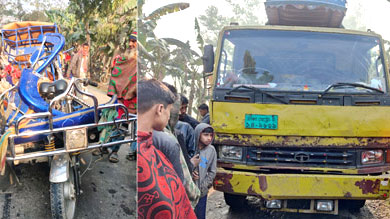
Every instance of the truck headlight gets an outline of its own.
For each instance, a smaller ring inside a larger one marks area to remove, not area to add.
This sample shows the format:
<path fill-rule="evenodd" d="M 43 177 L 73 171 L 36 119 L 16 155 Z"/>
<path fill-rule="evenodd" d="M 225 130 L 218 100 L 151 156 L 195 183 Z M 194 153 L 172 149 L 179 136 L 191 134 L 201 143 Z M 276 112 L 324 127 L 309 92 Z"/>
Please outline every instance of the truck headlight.
<path fill-rule="evenodd" d="M 361 152 L 361 163 L 364 164 L 373 164 L 382 163 L 383 161 L 383 150 L 367 150 L 369 151 L 365 151 Z"/>
<path fill-rule="evenodd" d="M 220 158 L 226 159 L 241 160 L 242 160 L 242 147 L 232 146 L 221 146 L 219 152 Z"/>
<path fill-rule="evenodd" d="M 328 212 L 333 211 L 334 205 L 333 201 L 331 200 L 318 200 L 316 204 L 317 204 L 316 206 L 316 210 L 319 211 L 323 211 Z"/>
<path fill-rule="evenodd" d="M 88 143 L 87 138 L 87 129 L 85 128 L 81 128 L 79 129 L 67 130 L 66 129 L 64 138 L 65 142 L 65 147 L 67 151 L 71 151 L 83 149 L 87 148 Z"/>

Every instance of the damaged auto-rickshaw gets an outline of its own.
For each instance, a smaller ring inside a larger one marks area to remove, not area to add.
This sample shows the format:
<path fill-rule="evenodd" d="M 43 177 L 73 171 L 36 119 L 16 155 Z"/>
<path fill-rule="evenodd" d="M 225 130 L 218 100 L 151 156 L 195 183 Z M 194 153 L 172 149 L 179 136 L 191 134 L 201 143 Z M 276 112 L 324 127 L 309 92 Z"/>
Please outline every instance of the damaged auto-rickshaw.
<path fill-rule="evenodd" d="M 0 96 L 0 126 L 1 136 L 0 143 L 1 173 L 4 174 L 7 165 L 11 169 L 19 163 L 40 162 L 47 162 L 50 166 L 50 193 L 53 218 L 73 218 L 75 210 L 77 195 L 81 194 L 81 180 L 80 167 L 82 163 L 81 155 L 92 150 L 120 144 L 127 144 L 135 140 L 134 122 L 136 121 L 136 116 L 128 113 L 127 108 L 122 104 L 118 104 L 115 96 L 107 103 L 99 105 L 95 96 L 80 89 L 80 85 L 97 85 L 87 79 L 72 78 L 70 81 L 63 78 L 60 55 L 65 43 L 65 38 L 59 33 L 57 25 L 51 23 L 33 22 L 17 22 L 3 26 L 1 32 L 3 52 L 11 66 L 21 71 L 20 78 L 7 76 L 2 79 L 2 83 L 9 83 L 9 88 L 3 91 Z M 125 112 L 121 118 L 117 118 L 117 111 L 121 107 Z M 17 181 L 16 175 L 9 175 L 13 181 Z M 84 100 L 85 95 L 90 101 Z"/>

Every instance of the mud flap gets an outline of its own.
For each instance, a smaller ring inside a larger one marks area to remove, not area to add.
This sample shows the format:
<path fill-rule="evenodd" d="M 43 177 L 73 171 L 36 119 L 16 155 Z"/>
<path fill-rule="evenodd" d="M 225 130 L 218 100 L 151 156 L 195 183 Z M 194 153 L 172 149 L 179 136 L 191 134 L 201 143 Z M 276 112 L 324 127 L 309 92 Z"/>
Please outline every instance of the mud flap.
<path fill-rule="evenodd" d="M 65 182 L 68 180 L 69 176 L 69 166 L 70 158 L 68 154 L 63 154 L 59 155 L 54 155 L 52 160 L 51 163 L 50 173 L 49 180 L 52 183 L 56 183 Z"/>

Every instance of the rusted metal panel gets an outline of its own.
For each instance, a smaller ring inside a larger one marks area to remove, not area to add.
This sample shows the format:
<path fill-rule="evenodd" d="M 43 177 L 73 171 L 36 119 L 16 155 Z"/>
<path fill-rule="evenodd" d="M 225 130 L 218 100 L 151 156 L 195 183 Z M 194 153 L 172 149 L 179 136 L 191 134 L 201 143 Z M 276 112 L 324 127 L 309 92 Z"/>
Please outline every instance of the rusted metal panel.
<path fill-rule="evenodd" d="M 215 189 L 220 191 L 237 194 L 248 195 L 253 195 L 267 199 L 314 199 L 318 198 L 329 199 L 385 199 L 389 197 L 390 189 L 388 176 L 363 176 L 341 175 L 305 174 L 259 174 L 248 172 L 224 170 L 218 167 L 217 175 L 214 182 Z"/>
<path fill-rule="evenodd" d="M 260 135 L 240 134 L 236 134 L 220 133 L 216 132 L 214 144 L 249 146 L 274 147 L 314 147 L 318 148 L 321 147 L 348 148 L 390 148 L 390 137 L 330 137 L 308 136 L 274 136 Z"/>
<path fill-rule="evenodd" d="M 245 103 L 217 102 L 214 100 L 212 112 L 213 127 L 217 133 L 241 134 L 263 136 L 306 136 L 329 137 L 336 137 L 343 142 L 342 138 L 355 137 L 378 137 L 382 138 L 386 137 L 390 137 L 390 124 L 386 119 L 390 113 L 390 107 L 378 106 L 367 106 L 363 107 L 351 106 L 342 106 L 296 105 L 267 104 Z M 278 129 L 274 130 L 270 129 L 254 129 L 245 128 L 245 114 L 278 115 Z M 337 142 L 334 138 L 329 144 L 332 142 L 337 145 Z"/>
<path fill-rule="evenodd" d="M 237 164 L 220 161 L 218 161 L 217 166 L 222 168 L 229 169 L 234 169 L 240 171 L 248 171 L 281 170 L 293 170 L 310 173 L 316 172 L 319 173 L 327 173 L 352 174 L 359 174 L 360 169 L 348 169 L 326 168 L 317 167 L 299 166 L 257 166 L 241 164 Z M 390 166 L 388 166 L 384 167 L 388 170 L 390 170 Z M 376 169 L 373 170 L 377 172 L 382 172 L 383 172 L 381 168 L 380 171 L 376 171 L 378 170 Z M 372 168 L 371 171 L 373 171 Z"/>
<path fill-rule="evenodd" d="M 390 165 L 373 167 L 367 167 L 356 169 L 331 168 L 327 167 L 326 168 L 322 167 L 297 166 L 257 166 L 234 163 L 219 161 L 218 162 L 217 166 L 228 169 L 245 170 L 253 171 L 270 170 L 294 170 L 309 173 L 316 173 L 349 174 L 358 174 L 381 173 L 390 171 Z"/>
<path fill-rule="evenodd" d="M 355 185 L 359 187 L 361 189 L 363 194 L 369 194 L 367 193 L 378 194 L 379 192 L 381 180 L 378 179 L 374 180 L 367 180 L 363 179 L 363 180 L 355 182 Z"/>

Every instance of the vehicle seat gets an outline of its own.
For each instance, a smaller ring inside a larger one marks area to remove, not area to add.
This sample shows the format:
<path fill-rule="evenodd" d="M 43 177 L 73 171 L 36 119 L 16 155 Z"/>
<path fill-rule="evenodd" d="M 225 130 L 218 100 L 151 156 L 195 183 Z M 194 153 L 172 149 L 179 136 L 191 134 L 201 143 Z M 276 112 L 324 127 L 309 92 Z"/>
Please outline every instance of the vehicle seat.
<path fill-rule="evenodd" d="M 61 79 L 53 82 L 44 82 L 40 83 L 39 88 L 39 92 L 40 94 L 43 98 L 52 99 L 56 96 L 60 95 L 61 94 L 66 91 L 67 87 L 67 83 L 65 80 Z"/>

